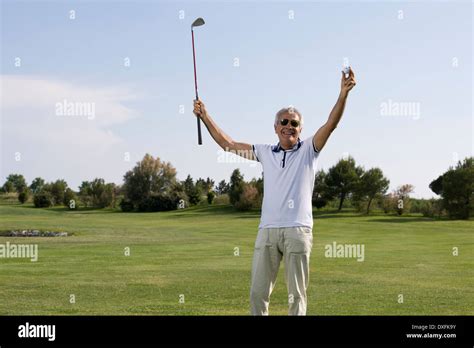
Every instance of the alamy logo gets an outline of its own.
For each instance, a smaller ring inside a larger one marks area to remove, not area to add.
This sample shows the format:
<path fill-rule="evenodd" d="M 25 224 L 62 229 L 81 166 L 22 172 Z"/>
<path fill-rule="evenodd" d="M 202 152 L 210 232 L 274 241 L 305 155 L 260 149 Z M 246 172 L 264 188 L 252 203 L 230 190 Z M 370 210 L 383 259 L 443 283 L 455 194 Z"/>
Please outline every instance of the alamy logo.
<path fill-rule="evenodd" d="M 31 262 L 36 262 L 38 259 L 38 244 L 10 244 L 10 242 L 6 242 L 5 244 L 0 244 L 0 258 L 30 258 Z"/>
<path fill-rule="evenodd" d="M 55 104 L 56 116 L 86 116 L 89 120 L 93 120 L 95 117 L 95 102 L 71 102 L 65 99 L 64 100 Z"/>
<path fill-rule="evenodd" d="M 55 325 L 39 325 L 29 324 L 29 322 L 26 322 L 25 325 L 20 325 L 18 328 L 19 332 L 18 333 L 18 337 L 23 338 L 48 338 L 48 341 L 55 341 Z"/>
<path fill-rule="evenodd" d="M 335 241 L 331 244 L 327 244 L 325 247 L 325 257 L 330 258 L 357 258 L 357 262 L 363 262 L 365 258 L 365 244 L 337 244 Z"/>
<path fill-rule="evenodd" d="M 380 112 L 381 116 L 405 116 L 412 117 L 414 121 L 419 119 L 421 115 L 421 110 L 420 112 L 421 107 L 419 102 L 399 102 L 393 101 L 390 99 L 386 102 L 382 102 L 380 105 Z"/>

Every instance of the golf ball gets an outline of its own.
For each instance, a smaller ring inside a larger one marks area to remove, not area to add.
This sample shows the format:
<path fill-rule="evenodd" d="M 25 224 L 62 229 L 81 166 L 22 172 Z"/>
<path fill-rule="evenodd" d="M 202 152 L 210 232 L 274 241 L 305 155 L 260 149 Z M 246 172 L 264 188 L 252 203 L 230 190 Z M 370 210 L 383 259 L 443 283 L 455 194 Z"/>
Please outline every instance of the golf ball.
<path fill-rule="evenodd" d="M 350 71 L 350 67 L 348 66 L 344 66 L 343 71 L 346 77 L 348 77 Z"/>

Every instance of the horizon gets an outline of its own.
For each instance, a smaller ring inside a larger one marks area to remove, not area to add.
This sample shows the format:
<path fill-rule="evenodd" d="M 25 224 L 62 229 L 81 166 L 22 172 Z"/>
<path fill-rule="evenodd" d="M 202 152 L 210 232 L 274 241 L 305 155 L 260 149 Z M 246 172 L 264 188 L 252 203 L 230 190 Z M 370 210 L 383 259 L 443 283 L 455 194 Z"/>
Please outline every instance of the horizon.
<path fill-rule="evenodd" d="M 0 179 L 3 183 L 9 174 L 22 174 L 29 183 L 38 176 L 49 182 L 63 178 L 75 191 L 81 182 L 99 178 L 122 185 L 124 174 L 148 153 L 172 164 L 180 181 L 188 175 L 228 182 L 232 171 L 238 167 L 246 180 L 261 177 L 262 166 L 257 162 L 245 163 L 238 158 L 224 157 L 203 125 L 203 145 L 198 147 L 195 116 L 191 113 L 194 93 L 190 24 L 197 17 L 203 17 L 207 24 L 195 29 L 197 71 L 200 97 L 217 124 L 235 140 L 253 144 L 278 142 L 273 130 L 274 115 L 282 107 L 294 105 L 305 119 L 301 140 L 308 138 L 324 123 L 337 99 L 342 66 L 347 62 L 354 69 L 357 85 L 349 95 L 343 118 L 320 155 L 317 169 L 326 171 L 340 159 L 349 156 L 366 169 L 379 167 L 390 181 L 389 192 L 406 183 L 415 186 L 414 198 L 440 198 L 427 186 L 446 170 L 474 154 L 472 99 L 472 3 L 468 1 L 425 3 L 343 1 L 335 3 L 321 2 L 149 2 L 115 1 L 103 3 L 76 0 L 66 3 L 3 0 L 1 4 L 1 157 Z M 68 102 L 74 104 L 69 114 Z"/>

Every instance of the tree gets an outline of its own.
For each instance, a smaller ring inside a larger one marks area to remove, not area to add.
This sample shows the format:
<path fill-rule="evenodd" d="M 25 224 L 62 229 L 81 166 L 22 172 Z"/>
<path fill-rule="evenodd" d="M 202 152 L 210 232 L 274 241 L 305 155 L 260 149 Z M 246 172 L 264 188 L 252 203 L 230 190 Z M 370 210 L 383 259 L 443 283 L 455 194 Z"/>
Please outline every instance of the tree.
<path fill-rule="evenodd" d="M 96 178 L 91 182 L 87 181 L 83 181 L 79 189 L 79 197 L 81 201 L 86 207 L 91 206 L 101 208 L 109 207 L 114 206 L 117 189 L 115 183 L 107 183 L 106 185 L 104 178 Z"/>
<path fill-rule="evenodd" d="M 429 187 L 434 193 L 438 195 L 442 195 L 442 187 L 443 175 L 440 175 L 437 179 L 433 180 L 429 185 Z"/>
<path fill-rule="evenodd" d="M 386 214 L 393 212 L 397 207 L 397 197 L 396 197 L 394 192 L 393 192 L 382 196 L 379 201 L 380 208 L 384 211 L 385 215 Z"/>
<path fill-rule="evenodd" d="M 229 196 L 231 204 L 235 206 L 236 204 L 240 199 L 241 194 L 243 193 L 244 187 L 245 181 L 244 183 L 243 175 L 241 174 L 239 169 L 235 169 L 232 173 L 230 180 L 230 185 Z"/>
<path fill-rule="evenodd" d="M 463 162 L 459 161 L 454 168 L 450 167 L 449 170 L 440 176 L 429 185 L 430 189 L 437 194 L 442 196 L 442 206 L 447 212 L 450 218 L 468 219 L 473 208 L 474 192 L 474 157 L 468 157 Z"/>
<path fill-rule="evenodd" d="M 196 181 L 196 185 L 198 189 L 199 190 L 203 193 L 208 194 L 206 193 L 213 189 L 215 181 L 208 177 L 207 176 L 206 180 L 199 178 Z"/>
<path fill-rule="evenodd" d="M 39 177 L 38 177 L 34 179 L 29 187 L 31 191 L 35 194 L 40 191 L 41 191 L 43 187 L 45 184 L 45 180 Z"/>
<path fill-rule="evenodd" d="M 257 208 L 259 204 L 259 195 L 258 191 L 256 187 L 250 184 L 244 184 L 243 189 L 241 195 L 239 199 L 236 203 L 235 206 L 237 210 L 245 211 L 249 210 L 253 208 Z"/>
<path fill-rule="evenodd" d="M 125 197 L 135 205 L 154 194 L 166 195 L 170 193 L 176 181 L 176 169 L 168 162 L 162 162 L 157 156 L 156 160 L 153 156 L 146 154 L 142 160 L 136 164 L 136 165 L 132 170 L 127 172 L 124 177 L 124 184 L 123 186 Z"/>
<path fill-rule="evenodd" d="M 29 197 L 29 193 L 28 189 L 25 189 L 25 190 L 19 193 L 18 198 L 19 202 L 22 204 L 23 204 L 27 201 Z"/>
<path fill-rule="evenodd" d="M 347 159 L 342 159 L 334 166 L 329 169 L 326 179 L 326 183 L 328 188 L 328 196 L 332 198 L 334 197 L 338 197 L 340 201 L 338 210 L 341 210 L 345 198 L 354 191 L 360 178 L 363 173 L 363 169 L 360 167 L 356 167 L 355 161 L 351 156 Z"/>
<path fill-rule="evenodd" d="M 312 204 L 318 209 L 324 207 L 327 203 L 328 199 L 330 199 L 328 192 L 328 187 L 326 183 L 326 179 L 327 175 L 324 170 L 320 170 L 315 174 L 315 179 L 312 197 Z"/>
<path fill-rule="evenodd" d="M 215 197 L 215 192 L 211 190 L 207 194 L 207 198 L 208 204 L 212 204 Z"/>
<path fill-rule="evenodd" d="M 105 184 L 105 180 L 101 178 L 97 178 L 92 181 L 90 185 L 91 189 L 92 202 L 93 206 L 101 208 L 105 208 L 106 207 L 111 206 L 114 199 L 114 183 Z"/>
<path fill-rule="evenodd" d="M 72 210 L 77 209 L 77 198 L 75 193 L 72 189 L 68 188 L 67 188 L 64 194 L 63 203 L 63 205 L 67 207 Z"/>
<path fill-rule="evenodd" d="M 2 192 L 8 193 L 16 191 L 15 190 L 15 188 L 12 182 L 8 181 L 6 181 L 2 187 Z"/>
<path fill-rule="evenodd" d="M 65 180 L 60 179 L 51 184 L 50 188 L 50 192 L 53 200 L 53 205 L 58 205 L 63 203 L 64 199 L 64 194 L 68 186 Z"/>
<path fill-rule="evenodd" d="M 405 212 L 409 212 L 410 210 L 410 200 L 409 194 L 415 191 L 413 185 L 407 184 L 404 185 L 400 186 L 395 190 L 394 195 L 396 196 L 397 200 L 397 207 L 396 209 L 398 214 L 401 215 Z"/>
<path fill-rule="evenodd" d="M 191 176 L 189 174 L 184 182 L 183 181 L 184 191 L 189 199 L 189 203 L 193 205 L 197 204 L 200 202 L 202 193 L 202 183 L 198 187 L 197 182 L 195 185 Z"/>
<path fill-rule="evenodd" d="M 196 181 L 195 186 L 197 193 L 198 191 L 200 195 L 204 193 L 207 193 L 206 185 L 206 181 L 204 179 L 200 178 L 199 177 Z M 201 199 L 199 196 L 199 200 Z"/>
<path fill-rule="evenodd" d="M 456 168 L 449 170 L 443 175 L 442 186 L 442 190 L 443 204 L 450 218 L 464 219 L 468 219 L 473 206 L 474 192 L 474 158 L 466 158 L 463 162 L 459 162 Z"/>
<path fill-rule="evenodd" d="M 79 187 L 79 197 L 80 201 L 84 204 L 85 207 L 88 207 L 92 205 L 92 187 L 90 182 L 88 181 L 83 181 Z"/>
<path fill-rule="evenodd" d="M 214 180 L 208 177 L 207 176 L 206 181 L 204 186 L 205 190 L 204 192 L 209 192 L 213 190 L 215 182 Z"/>
<path fill-rule="evenodd" d="M 19 194 L 20 193 L 26 189 L 27 187 L 26 181 L 23 175 L 19 174 L 9 174 L 7 178 L 5 183 L 3 186 L 3 191 L 7 193 L 12 192 L 13 192 L 13 190 Z"/>
<path fill-rule="evenodd" d="M 388 189 L 389 183 L 389 179 L 385 178 L 381 169 L 377 168 L 372 168 L 365 172 L 362 175 L 355 190 L 354 197 L 355 200 L 368 200 L 367 205 L 366 214 L 369 214 L 371 204 L 374 198 L 379 197 L 384 194 L 385 194 Z"/>
<path fill-rule="evenodd" d="M 216 188 L 216 191 L 218 195 L 226 194 L 229 193 L 230 189 L 230 185 L 224 180 L 220 181 Z"/>
<path fill-rule="evenodd" d="M 262 177 L 258 178 L 253 178 L 250 182 L 250 184 L 254 186 L 257 190 L 260 197 L 261 195 L 263 198 L 264 186 L 264 182 Z"/>
<path fill-rule="evenodd" d="M 53 205 L 53 200 L 50 192 L 45 190 L 42 190 L 34 195 L 34 206 L 38 208 L 49 207 Z"/>

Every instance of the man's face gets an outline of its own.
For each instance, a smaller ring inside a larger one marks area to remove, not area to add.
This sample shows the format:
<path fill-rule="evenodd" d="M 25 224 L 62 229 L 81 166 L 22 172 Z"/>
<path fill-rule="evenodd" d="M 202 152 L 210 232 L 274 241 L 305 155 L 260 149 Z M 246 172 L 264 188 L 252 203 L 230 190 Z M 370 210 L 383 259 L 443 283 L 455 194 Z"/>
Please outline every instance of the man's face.
<path fill-rule="evenodd" d="M 280 116 L 278 120 L 277 125 L 275 125 L 275 132 L 279 138 L 280 144 L 283 148 L 288 149 L 294 146 L 297 142 L 302 130 L 299 115 L 293 112 L 289 112 Z M 296 126 L 295 121 L 297 124 Z"/>

